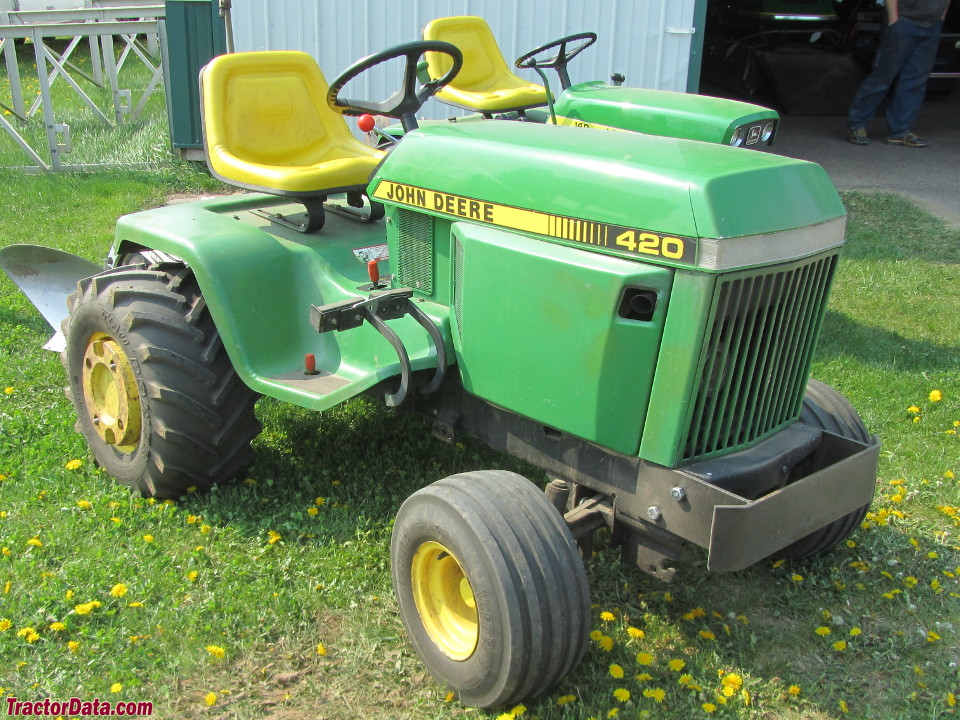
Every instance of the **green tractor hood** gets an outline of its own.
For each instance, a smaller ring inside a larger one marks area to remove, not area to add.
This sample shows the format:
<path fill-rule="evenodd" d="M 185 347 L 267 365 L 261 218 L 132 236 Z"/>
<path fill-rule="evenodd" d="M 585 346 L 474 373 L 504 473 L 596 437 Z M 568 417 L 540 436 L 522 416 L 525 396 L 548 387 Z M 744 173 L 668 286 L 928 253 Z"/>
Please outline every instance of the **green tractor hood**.
<path fill-rule="evenodd" d="M 444 218 L 472 221 L 541 236 L 566 245 L 673 266 L 699 266 L 709 271 L 772 262 L 808 254 L 842 242 L 844 208 L 829 178 L 820 166 L 799 160 L 694 141 L 561 127 L 548 128 L 521 122 L 490 122 L 434 126 L 409 133 L 380 167 L 369 185 L 370 196 L 386 204 L 417 209 Z"/>

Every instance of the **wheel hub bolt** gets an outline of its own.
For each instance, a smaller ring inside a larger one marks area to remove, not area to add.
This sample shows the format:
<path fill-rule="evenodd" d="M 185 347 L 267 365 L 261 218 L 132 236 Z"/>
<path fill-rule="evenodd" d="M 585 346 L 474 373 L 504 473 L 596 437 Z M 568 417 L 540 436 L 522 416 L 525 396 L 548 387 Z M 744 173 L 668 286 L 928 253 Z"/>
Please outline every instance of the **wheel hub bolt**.
<path fill-rule="evenodd" d="M 681 502 L 686 498 L 686 494 L 683 488 L 679 487 L 675 487 L 670 490 L 670 495 L 673 500 L 677 502 Z"/>
<path fill-rule="evenodd" d="M 659 520 L 662 516 L 662 512 L 658 506 L 650 506 L 647 510 L 647 515 L 650 520 L 655 522 Z"/>

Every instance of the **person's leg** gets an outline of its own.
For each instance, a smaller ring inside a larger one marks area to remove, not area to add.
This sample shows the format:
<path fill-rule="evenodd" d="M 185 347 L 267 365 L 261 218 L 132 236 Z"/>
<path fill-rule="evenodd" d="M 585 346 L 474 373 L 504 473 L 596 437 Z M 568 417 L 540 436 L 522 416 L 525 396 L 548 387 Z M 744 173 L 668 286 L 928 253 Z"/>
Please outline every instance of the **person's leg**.
<path fill-rule="evenodd" d="M 892 138 L 903 138 L 911 128 L 924 100 L 926 84 L 936 56 L 942 22 L 930 28 L 914 27 L 914 41 L 911 52 L 906 59 L 897 81 L 893 96 L 887 110 L 888 135 Z"/>
<path fill-rule="evenodd" d="M 915 41 L 908 28 L 903 28 L 905 21 L 900 20 L 886 29 L 873 61 L 872 69 L 860 86 L 854 97 L 848 112 L 848 126 L 852 129 L 865 128 L 884 98 L 906 62 Z"/>

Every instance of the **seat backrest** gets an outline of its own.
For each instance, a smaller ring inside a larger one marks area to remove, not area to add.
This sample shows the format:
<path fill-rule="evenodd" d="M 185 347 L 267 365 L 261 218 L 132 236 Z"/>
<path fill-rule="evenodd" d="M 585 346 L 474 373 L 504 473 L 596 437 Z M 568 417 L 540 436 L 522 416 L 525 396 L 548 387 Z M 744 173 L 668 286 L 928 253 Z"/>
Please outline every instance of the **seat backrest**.
<path fill-rule="evenodd" d="M 423 40 L 439 40 L 449 42 L 462 51 L 464 60 L 462 68 L 448 87 L 455 90 L 478 92 L 495 90 L 502 85 L 510 87 L 520 84 L 528 84 L 513 73 L 504 58 L 489 26 L 483 18 L 472 16 L 459 16 L 436 19 L 427 24 L 423 31 Z M 433 78 L 439 77 L 449 70 L 451 61 L 449 57 L 440 53 L 427 53 L 428 73 Z"/>
<path fill-rule="evenodd" d="M 265 51 L 228 54 L 213 59 L 201 72 L 201 99 L 205 151 L 212 170 L 226 179 L 242 183 L 251 181 L 243 169 L 245 163 L 270 166 L 304 166 L 319 162 L 332 153 L 342 154 L 338 147 L 353 140 L 345 119 L 328 106 L 326 96 L 328 85 L 316 61 L 308 54 L 297 51 Z"/>

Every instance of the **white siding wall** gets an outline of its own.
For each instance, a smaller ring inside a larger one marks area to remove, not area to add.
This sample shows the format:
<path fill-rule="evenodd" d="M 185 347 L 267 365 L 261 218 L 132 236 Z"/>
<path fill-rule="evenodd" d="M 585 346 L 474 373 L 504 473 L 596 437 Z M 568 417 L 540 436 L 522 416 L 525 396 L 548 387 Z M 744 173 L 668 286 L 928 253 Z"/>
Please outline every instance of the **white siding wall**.
<path fill-rule="evenodd" d="M 569 68 L 572 82 L 597 79 L 608 80 L 612 72 L 624 73 L 630 86 L 682 91 L 686 89 L 694 11 L 695 0 L 266 0 L 233 0 L 233 23 L 236 50 L 293 49 L 306 51 L 316 58 L 329 82 L 357 59 L 397 44 L 420 39 L 422 27 L 433 18 L 457 15 L 477 15 L 486 18 L 509 64 L 524 52 L 568 34 L 590 30 L 599 34 L 598 42 L 575 59 Z M 368 75 L 345 93 L 348 97 L 384 98 L 396 88 L 396 70 Z M 453 110 L 432 100 L 420 113 L 426 117 L 447 117 Z M 533 70 L 517 72 L 539 83 Z M 555 87 L 555 73 L 550 73 L 551 87 Z"/>

